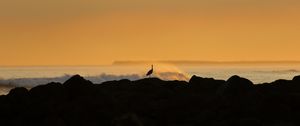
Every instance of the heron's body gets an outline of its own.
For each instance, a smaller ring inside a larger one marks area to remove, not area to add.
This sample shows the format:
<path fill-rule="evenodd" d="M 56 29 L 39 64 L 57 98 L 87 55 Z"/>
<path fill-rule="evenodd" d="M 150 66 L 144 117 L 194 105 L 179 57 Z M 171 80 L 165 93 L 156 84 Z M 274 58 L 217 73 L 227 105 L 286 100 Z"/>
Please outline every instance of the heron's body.
<path fill-rule="evenodd" d="M 153 65 L 152 65 L 150 70 L 147 72 L 146 76 L 150 76 L 153 72 Z"/>

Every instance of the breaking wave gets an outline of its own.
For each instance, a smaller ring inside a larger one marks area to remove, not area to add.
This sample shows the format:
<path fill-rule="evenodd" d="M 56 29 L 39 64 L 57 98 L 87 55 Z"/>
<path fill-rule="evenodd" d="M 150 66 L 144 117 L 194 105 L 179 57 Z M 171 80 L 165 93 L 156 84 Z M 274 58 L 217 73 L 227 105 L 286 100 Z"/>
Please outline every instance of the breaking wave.
<path fill-rule="evenodd" d="M 45 84 L 52 82 L 58 82 L 62 83 L 69 79 L 69 78 L 74 75 L 68 75 L 69 74 L 66 75 L 57 77 L 53 77 L 33 78 L 24 78 L 4 79 L 0 79 L 0 85 L 4 86 L 21 87 L 19 86 L 28 87 L 33 87 L 38 85 Z M 144 78 L 146 78 L 146 75 L 136 74 L 121 75 L 107 74 L 103 73 L 103 74 L 92 76 L 84 76 L 84 78 L 93 82 L 94 83 L 99 84 L 106 81 L 117 80 L 123 79 L 136 80 Z M 159 73 L 153 73 L 155 74 L 151 77 L 156 77 L 161 79 L 164 80 L 181 80 L 188 81 L 190 77 L 189 75 L 183 73 L 173 72 L 161 72 Z"/>

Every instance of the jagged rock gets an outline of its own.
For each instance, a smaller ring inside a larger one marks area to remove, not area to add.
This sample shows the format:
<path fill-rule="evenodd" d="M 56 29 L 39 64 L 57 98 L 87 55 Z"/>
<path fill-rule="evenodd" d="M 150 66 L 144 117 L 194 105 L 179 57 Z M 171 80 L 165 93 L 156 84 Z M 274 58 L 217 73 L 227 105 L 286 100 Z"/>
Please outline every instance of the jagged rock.
<path fill-rule="evenodd" d="M 163 83 L 164 83 L 164 81 L 158 78 L 145 78 L 143 79 L 137 80 L 134 82 L 138 83 L 151 86 L 155 85 L 159 85 Z"/>
<path fill-rule="evenodd" d="M 194 75 L 193 75 L 190 80 L 189 83 L 190 87 L 195 89 L 198 90 L 206 91 L 211 92 L 216 92 L 219 87 L 226 82 L 222 80 L 216 80 L 212 78 L 206 78 L 198 77 Z"/>
<path fill-rule="evenodd" d="M 285 80 L 280 80 L 270 83 L 255 85 L 250 81 L 244 78 L 237 76 L 233 76 L 226 81 L 209 78 L 204 78 L 193 76 L 189 82 L 179 81 L 164 81 L 157 78 L 149 78 L 133 81 L 125 79 L 117 81 L 110 81 L 99 84 L 94 84 L 77 74 L 62 84 L 58 83 L 51 83 L 34 87 L 29 91 L 25 88 L 16 88 L 10 91 L 9 95 L 0 96 L 0 119 L 1 125 L 14 126 L 26 125 L 35 126 L 47 125 L 76 126 L 94 126 L 98 125 L 111 126 L 191 126 L 199 125 L 204 126 L 245 125 L 267 125 L 271 126 L 277 122 L 285 122 L 282 124 L 288 124 L 295 125 L 300 124 L 299 118 L 300 93 L 298 81 L 299 77 L 294 77 L 293 81 Z M 220 93 L 220 95 L 215 94 Z"/>
<path fill-rule="evenodd" d="M 15 102 L 22 102 L 26 100 L 27 100 L 28 92 L 28 90 L 26 88 L 22 87 L 19 87 L 12 89 L 7 96 L 10 101 Z"/>
<path fill-rule="evenodd" d="M 69 98 L 73 99 L 74 98 L 81 97 L 77 94 L 85 95 L 92 92 L 93 88 L 92 90 L 93 83 L 90 81 L 85 79 L 79 75 L 75 75 L 73 76 L 68 80 L 64 83 L 63 82 L 63 86 L 64 86 L 66 91 L 69 96 Z"/>
<path fill-rule="evenodd" d="M 67 87 L 68 88 L 77 88 L 89 86 L 93 84 L 91 81 L 85 79 L 79 75 L 75 75 L 73 76 L 65 82 L 64 81 L 63 86 Z"/>
<path fill-rule="evenodd" d="M 33 100 L 34 99 L 36 101 L 54 100 L 58 100 L 63 98 L 65 95 L 64 89 L 62 84 L 60 83 L 55 83 L 54 82 L 44 85 L 40 85 L 35 87 L 31 89 L 30 88 L 29 94 Z"/>
<path fill-rule="evenodd" d="M 26 88 L 22 87 L 19 87 L 15 88 L 11 90 L 10 91 L 8 95 L 10 97 L 17 97 L 24 96 L 28 94 L 28 90 Z"/>

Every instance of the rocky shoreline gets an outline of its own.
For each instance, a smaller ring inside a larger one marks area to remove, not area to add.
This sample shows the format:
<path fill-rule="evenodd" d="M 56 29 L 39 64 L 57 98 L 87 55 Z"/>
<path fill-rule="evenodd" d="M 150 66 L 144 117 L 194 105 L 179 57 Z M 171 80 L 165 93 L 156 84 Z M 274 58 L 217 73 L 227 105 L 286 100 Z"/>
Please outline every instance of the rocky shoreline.
<path fill-rule="evenodd" d="M 29 90 L 25 88 L 20 87 L 12 89 L 9 94 L 0 96 L 0 124 L 6 126 L 282 126 L 295 126 L 300 124 L 300 76 L 296 76 L 293 80 L 278 80 L 271 83 L 267 83 L 254 85 L 250 80 L 237 76 L 233 76 L 227 80 L 216 80 L 212 78 L 205 78 L 193 76 L 189 82 L 183 81 L 164 81 L 157 78 L 147 78 L 135 81 L 131 81 L 126 79 L 122 80 L 105 82 L 101 84 L 94 84 L 77 74 L 62 84 L 60 83 L 51 83 L 44 85 L 37 86 Z"/>

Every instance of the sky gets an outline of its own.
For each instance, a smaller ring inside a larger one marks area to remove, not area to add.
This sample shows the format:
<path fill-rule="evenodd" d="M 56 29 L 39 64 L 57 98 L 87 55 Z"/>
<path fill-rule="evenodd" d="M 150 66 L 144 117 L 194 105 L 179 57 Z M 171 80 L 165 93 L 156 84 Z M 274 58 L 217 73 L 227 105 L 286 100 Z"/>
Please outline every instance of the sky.
<path fill-rule="evenodd" d="M 181 60 L 214 61 L 280 61 L 285 60 L 300 61 L 300 4 L 299 0 L 41 0 L 0 0 L 0 66 L 55 65 L 99 65 L 110 64 L 114 61 L 119 60 Z"/>

